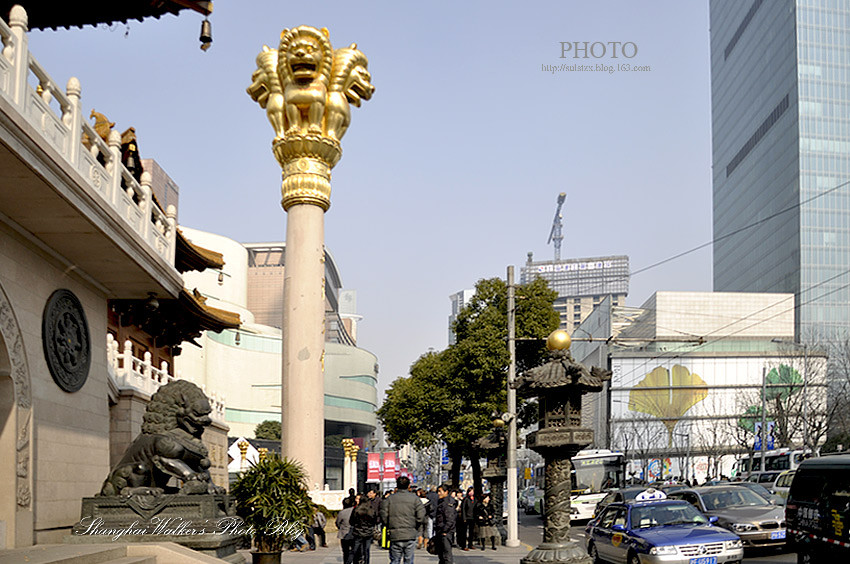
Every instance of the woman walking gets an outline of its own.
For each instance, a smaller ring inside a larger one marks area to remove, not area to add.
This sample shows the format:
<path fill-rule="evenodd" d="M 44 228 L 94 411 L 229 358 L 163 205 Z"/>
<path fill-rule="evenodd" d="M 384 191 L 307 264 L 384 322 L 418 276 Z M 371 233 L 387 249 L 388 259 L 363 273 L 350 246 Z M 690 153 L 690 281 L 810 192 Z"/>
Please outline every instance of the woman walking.
<path fill-rule="evenodd" d="M 343 498 L 343 508 L 336 517 L 335 523 L 338 529 L 338 537 L 342 550 L 344 564 L 353 564 L 353 550 L 354 536 L 350 524 L 350 520 L 352 515 L 355 498 L 353 497 Z"/>
<path fill-rule="evenodd" d="M 496 537 L 501 535 L 495 526 L 493 506 L 490 502 L 490 493 L 484 493 L 481 498 L 475 505 L 473 511 L 475 519 L 476 528 L 481 550 L 485 550 L 486 539 L 490 538 L 492 550 L 496 550 Z"/>
<path fill-rule="evenodd" d="M 377 522 L 377 518 L 372 505 L 368 499 L 361 499 L 360 503 L 356 506 L 352 513 L 350 520 L 350 525 L 353 535 L 352 560 L 354 564 L 369 564 L 371 544 Z"/>

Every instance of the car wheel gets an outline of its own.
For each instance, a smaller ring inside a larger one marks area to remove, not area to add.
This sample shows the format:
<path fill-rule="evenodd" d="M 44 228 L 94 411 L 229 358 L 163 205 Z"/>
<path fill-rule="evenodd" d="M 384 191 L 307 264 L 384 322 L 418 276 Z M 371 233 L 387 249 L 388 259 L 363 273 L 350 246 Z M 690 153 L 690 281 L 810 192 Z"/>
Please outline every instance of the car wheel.
<path fill-rule="evenodd" d="M 628 560 L 628 564 L 641 564 L 641 562 L 639 556 L 635 553 L 630 553 Z"/>
<path fill-rule="evenodd" d="M 588 553 L 593 564 L 601 564 L 602 562 L 598 554 L 598 551 L 595 545 L 592 542 L 588 550 Z"/>
<path fill-rule="evenodd" d="M 799 551 L 797 554 L 797 564 L 814 564 L 815 561 L 812 554 L 804 551 Z"/>

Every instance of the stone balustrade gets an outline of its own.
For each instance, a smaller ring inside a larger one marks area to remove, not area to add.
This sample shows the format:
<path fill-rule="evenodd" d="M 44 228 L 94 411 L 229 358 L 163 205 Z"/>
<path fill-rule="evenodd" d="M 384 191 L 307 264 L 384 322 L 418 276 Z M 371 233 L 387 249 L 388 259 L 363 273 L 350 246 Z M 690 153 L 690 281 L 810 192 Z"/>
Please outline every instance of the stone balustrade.
<path fill-rule="evenodd" d="M 158 368 L 152 364 L 150 352 L 144 352 L 144 358 L 140 359 L 133 355 L 131 340 L 125 340 L 122 350 L 112 335 L 107 334 L 107 357 L 108 371 L 116 386 L 120 389 L 133 389 L 141 391 L 151 397 L 161 386 L 181 377 L 168 374 L 168 363 L 163 361 Z M 214 392 L 208 392 L 204 386 L 200 386 L 209 399 L 212 408 L 211 419 L 222 422 L 225 420 L 225 395 Z"/>
<path fill-rule="evenodd" d="M 174 265 L 176 230 L 176 209 L 170 205 L 165 213 L 154 204 L 150 184 L 151 176 L 143 172 L 140 185 L 122 163 L 120 133 L 111 130 L 107 144 L 102 140 L 82 114 L 80 82 L 74 77 L 70 78 L 64 93 L 28 50 L 27 25 L 27 14 L 21 6 L 14 6 L 10 13 L 9 26 L 0 18 L 0 40 L 2 47 L 0 54 L 0 95 L 7 101 L 30 123 L 41 138 L 38 143 L 53 147 L 71 167 L 79 172 L 92 192 L 98 196 L 104 205 L 116 210 L 132 231 L 137 234 L 169 264 Z"/>

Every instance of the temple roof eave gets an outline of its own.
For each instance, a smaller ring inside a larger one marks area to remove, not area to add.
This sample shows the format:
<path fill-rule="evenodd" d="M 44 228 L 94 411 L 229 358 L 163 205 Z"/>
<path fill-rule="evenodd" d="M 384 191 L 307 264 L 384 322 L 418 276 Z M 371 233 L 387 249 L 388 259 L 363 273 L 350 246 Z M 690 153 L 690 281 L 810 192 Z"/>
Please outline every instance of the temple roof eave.
<path fill-rule="evenodd" d="M 182 273 L 189 271 L 202 271 L 208 268 L 221 269 L 225 264 L 222 253 L 203 248 L 194 244 L 183 235 L 182 230 L 178 228 L 176 231 L 176 241 L 175 268 Z"/>

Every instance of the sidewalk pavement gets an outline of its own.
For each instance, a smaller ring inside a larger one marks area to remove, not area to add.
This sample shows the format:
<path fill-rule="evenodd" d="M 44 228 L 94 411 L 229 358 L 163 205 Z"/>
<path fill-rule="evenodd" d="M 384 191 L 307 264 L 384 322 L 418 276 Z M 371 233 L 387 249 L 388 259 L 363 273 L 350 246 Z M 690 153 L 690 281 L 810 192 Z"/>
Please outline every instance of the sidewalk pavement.
<path fill-rule="evenodd" d="M 519 564 L 520 559 L 527 555 L 532 548 L 529 544 L 522 543 L 519 547 L 511 548 L 500 546 L 494 551 L 489 548 L 483 551 L 479 549 L 464 551 L 457 548 L 452 549 L 455 564 Z M 315 551 L 295 552 L 284 552 L 282 558 L 282 564 L 342 564 L 342 555 L 338 539 L 334 538 L 328 538 L 328 548 L 317 547 Z M 371 564 L 387 564 L 389 560 L 388 550 L 379 548 L 373 542 L 370 559 Z M 430 555 L 424 548 L 415 551 L 414 562 L 425 564 L 435 564 L 439 561 L 437 555 Z M 246 562 L 251 563 L 250 551 L 243 550 L 238 552 L 244 555 Z"/>

